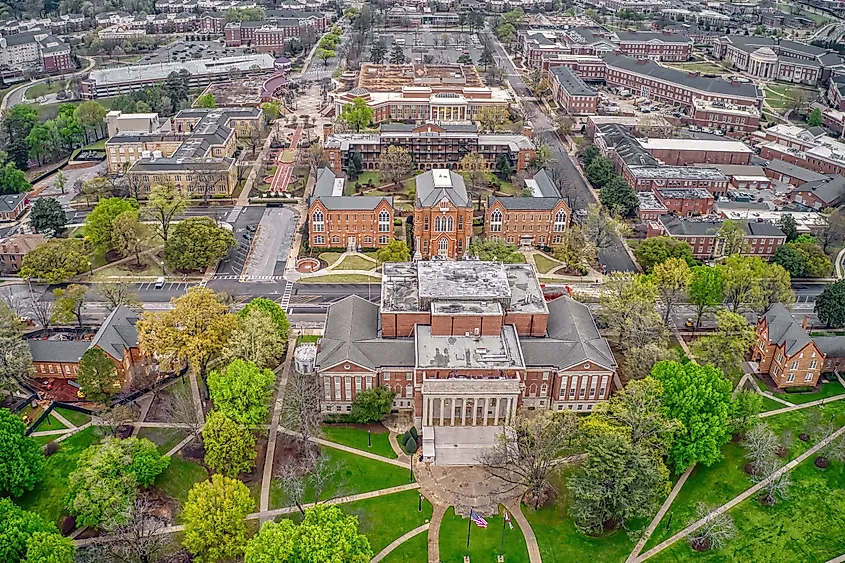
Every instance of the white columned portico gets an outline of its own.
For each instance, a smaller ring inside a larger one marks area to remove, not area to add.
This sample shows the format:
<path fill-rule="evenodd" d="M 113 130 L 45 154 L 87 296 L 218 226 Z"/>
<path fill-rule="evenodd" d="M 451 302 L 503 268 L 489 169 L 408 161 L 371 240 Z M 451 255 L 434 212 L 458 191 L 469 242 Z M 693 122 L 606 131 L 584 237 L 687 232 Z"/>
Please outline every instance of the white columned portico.
<path fill-rule="evenodd" d="M 488 417 L 487 415 L 488 413 L 488 406 L 490 399 L 486 397 L 482 400 L 484 400 L 482 414 L 483 425 L 486 426 Z"/>
<path fill-rule="evenodd" d="M 501 406 L 501 398 L 497 397 L 498 398 L 495 398 L 494 421 L 494 426 L 498 426 L 500 408 Z"/>
<path fill-rule="evenodd" d="M 443 426 L 444 420 L 444 415 L 446 398 L 445 397 L 441 397 L 439 401 L 440 403 L 440 420 L 439 422 L 440 426 Z"/>

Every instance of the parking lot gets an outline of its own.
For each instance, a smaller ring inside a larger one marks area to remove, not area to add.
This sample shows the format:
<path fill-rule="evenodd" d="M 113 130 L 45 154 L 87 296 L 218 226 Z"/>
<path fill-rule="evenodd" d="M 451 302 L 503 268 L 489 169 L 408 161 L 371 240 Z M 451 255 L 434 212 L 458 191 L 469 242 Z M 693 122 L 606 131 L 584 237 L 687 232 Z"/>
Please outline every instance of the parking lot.
<path fill-rule="evenodd" d="M 398 32 L 383 32 L 379 35 L 388 48 L 388 57 L 397 39 L 401 45 L 404 40 L 403 50 L 407 59 L 413 62 L 422 62 L 425 54 L 433 57 L 432 64 L 454 64 L 461 55 L 468 53 L 476 64 L 481 54 L 481 45 L 476 34 L 457 31 L 445 31 L 422 27 L 416 31 Z"/>
<path fill-rule="evenodd" d="M 157 63 L 180 62 L 204 58 L 234 56 L 245 53 L 246 49 L 242 47 L 227 47 L 217 41 L 187 41 L 181 40 L 162 47 L 141 59 L 140 63 Z"/>

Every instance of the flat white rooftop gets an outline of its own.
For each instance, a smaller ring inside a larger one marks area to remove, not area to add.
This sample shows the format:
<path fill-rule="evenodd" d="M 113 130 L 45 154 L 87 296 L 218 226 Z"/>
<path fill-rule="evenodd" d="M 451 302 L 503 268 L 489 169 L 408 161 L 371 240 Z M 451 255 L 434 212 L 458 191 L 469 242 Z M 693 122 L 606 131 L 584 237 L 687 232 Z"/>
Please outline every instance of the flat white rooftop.
<path fill-rule="evenodd" d="M 743 143 L 738 141 L 724 140 L 703 140 L 681 139 L 637 139 L 645 149 L 664 150 L 699 150 L 711 152 L 728 152 L 753 153 L 752 149 Z"/>

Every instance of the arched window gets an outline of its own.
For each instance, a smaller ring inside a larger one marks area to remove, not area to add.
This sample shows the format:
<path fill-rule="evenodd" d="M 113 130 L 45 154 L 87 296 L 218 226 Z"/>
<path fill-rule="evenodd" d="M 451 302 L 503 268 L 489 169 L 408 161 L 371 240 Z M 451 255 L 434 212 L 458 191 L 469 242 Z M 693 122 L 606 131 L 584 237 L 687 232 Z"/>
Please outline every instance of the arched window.
<path fill-rule="evenodd" d="M 434 223 L 434 231 L 437 232 L 441 232 L 441 217 L 439 216 L 435 216 Z"/>
<path fill-rule="evenodd" d="M 553 230 L 555 232 L 564 232 L 566 225 L 566 215 L 565 211 L 561 209 L 556 213 L 554 221 Z"/>
<path fill-rule="evenodd" d="M 324 223 L 324 216 L 321 210 L 317 210 L 312 214 L 313 230 L 316 232 L 324 232 L 325 228 Z"/>
<path fill-rule="evenodd" d="M 390 216 L 387 210 L 383 209 L 378 213 L 378 232 L 389 232 L 391 228 L 390 221 Z"/>
<path fill-rule="evenodd" d="M 491 232 L 501 232 L 502 228 L 503 216 L 499 209 L 495 209 L 491 214 L 491 220 L 490 222 Z"/>
<path fill-rule="evenodd" d="M 448 254 L 448 239 L 444 237 L 439 240 L 438 245 L 438 251 L 440 255 L 444 255 L 444 256 Z"/>
<path fill-rule="evenodd" d="M 451 232 L 454 230 L 454 226 L 453 217 L 449 216 L 446 220 L 446 226 L 445 231 L 447 232 Z"/>

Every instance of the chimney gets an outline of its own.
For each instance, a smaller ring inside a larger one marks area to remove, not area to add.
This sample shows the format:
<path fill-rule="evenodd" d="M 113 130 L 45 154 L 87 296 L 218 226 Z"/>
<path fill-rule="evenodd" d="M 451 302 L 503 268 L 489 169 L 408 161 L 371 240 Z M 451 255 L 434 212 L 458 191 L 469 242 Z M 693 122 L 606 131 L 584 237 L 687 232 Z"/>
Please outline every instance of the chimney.
<path fill-rule="evenodd" d="M 809 324 L 809 316 L 805 315 L 802 321 L 802 328 L 806 330 Z"/>
<path fill-rule="evenodd" d="M 326 123 L 323 127 L 323 140 L 324 144 L 329 136 L 333 133 L 333 124 L 331 123 Z"/>
<path fill-rule="evenodd" d="M 735 87 L 738 87 L 740 84 L 738 80 L 734 79 L 731 80 L 731 85 Z"/>
<path fill-rule="evenodd" d="M 693 78 L 695 78 L 699 76 L 701 74 L 697 71 L 689 71 L 688 73 L 688 77 Z"/>

